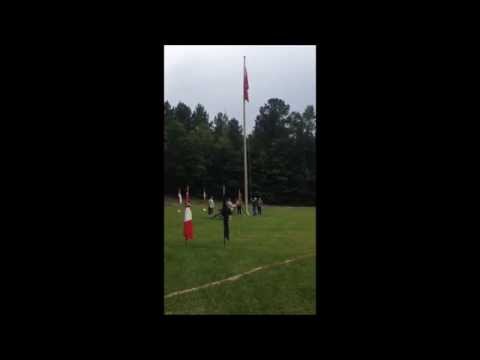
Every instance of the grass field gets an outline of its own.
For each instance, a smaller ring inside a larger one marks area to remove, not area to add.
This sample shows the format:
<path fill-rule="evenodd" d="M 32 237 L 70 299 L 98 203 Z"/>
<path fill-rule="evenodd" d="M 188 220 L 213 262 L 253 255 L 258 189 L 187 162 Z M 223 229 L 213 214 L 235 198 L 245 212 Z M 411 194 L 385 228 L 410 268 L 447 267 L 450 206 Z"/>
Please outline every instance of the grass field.
<path fill-rule="evenodd" d="M 244 273 L 262 266 L 275 265 L 221 284 L 165 298 L 165 314 L 315 314 L 316 303 L 315 272 L 315 207 L 265 207 L 261 217 L 232 216 L 230 223 L 230 240 L 224 248 L 223 237 L 223 221 L 209 218 L 202 208 L 206 208 L 206 202 L 193 200 L 192 210 L 195 239 L 185 244 L 183 236 L 183 210 L 178 214 L 179 206 L 172 201 L 165 204 L 165 295 L 183 290 L 197 287 Z M 305 256 L 297 260 L 284 264 L 285 260 Z M 216 202 L 217 208 L 222 203 Z"/>

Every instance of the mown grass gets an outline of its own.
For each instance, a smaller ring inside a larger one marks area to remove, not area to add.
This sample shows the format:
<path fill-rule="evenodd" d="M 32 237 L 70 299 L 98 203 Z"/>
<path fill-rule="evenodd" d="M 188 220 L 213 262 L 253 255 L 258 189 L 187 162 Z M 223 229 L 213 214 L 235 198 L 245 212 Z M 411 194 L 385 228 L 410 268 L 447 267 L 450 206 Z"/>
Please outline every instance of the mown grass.
<path fill-rule="evenodd" d="M 245 272 L 257 267 L 270 264 L 308 254 L 315 254 L 315 208 L 264 207 L 264 215 L 259 217 L 233 216 L 230 222 L 230 239 L 225 248 L 223 242 L 223 221 L 209 218 L 201 209 L 207 207 L 204 201 L 194 201 L 192 209 L 195 239 L 185 244 L 183 237 L 183 209 L 173 202 L 165 202 L 165 295 L 176 291 L 195 287 Z M 165 312 L 175 314 L 315 314 L 315 256 L 294 262 L 259 271 L 233 282 L 172 297 L 165 300 Z"/>

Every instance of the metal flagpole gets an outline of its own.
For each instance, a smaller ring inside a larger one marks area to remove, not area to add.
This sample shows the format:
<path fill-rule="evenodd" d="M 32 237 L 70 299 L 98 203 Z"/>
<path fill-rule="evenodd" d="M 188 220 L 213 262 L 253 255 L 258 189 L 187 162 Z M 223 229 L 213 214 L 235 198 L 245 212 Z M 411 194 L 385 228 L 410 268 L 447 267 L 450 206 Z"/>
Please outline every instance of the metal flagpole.
<path fill-rule="evenodd" d="M 243 79 L 244 83 L 243 96 L 243 117 L 244 139 L 244 180 L 245 188 L 244 186 L 245 200 L 245 211 L 247 216 L 250 215 L 248 211 L 248 187 L 247 166 L 247 158 L 246 137 L 246 130 L 245 109 L 245 78 L 246 70 L 245 59 L 245 55 L 244 58 L 244 75 Z"/>

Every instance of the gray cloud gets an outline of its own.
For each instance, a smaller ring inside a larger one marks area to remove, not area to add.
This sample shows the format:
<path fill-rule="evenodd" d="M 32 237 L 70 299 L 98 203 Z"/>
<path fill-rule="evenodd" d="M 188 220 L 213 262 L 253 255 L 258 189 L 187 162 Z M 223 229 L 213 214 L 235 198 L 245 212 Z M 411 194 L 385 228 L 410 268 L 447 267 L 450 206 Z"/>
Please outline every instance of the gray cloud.
<path fill-rule="evenodd" d="M 260 107 L 270 98 L 280 98 L 290 105 L 290 110 L 303 112 L 307 105 L 316 105 L 316 55 L 315 46 L 165 46 L 165 78 L 164 89 L 165 99 L 175 106 L 181 100 L 193 109 L 199 103 L 204 105 L 210 116 L 210 121 L 219 112 L 226 112 L 230 118 L 235 117 L 243 125 L 243 56 L 246 56 L 246 64 L 250 88 L 249 92 L 250 102 L 246 102 L 246 113 L 247 133 L 251 132 Z"/>

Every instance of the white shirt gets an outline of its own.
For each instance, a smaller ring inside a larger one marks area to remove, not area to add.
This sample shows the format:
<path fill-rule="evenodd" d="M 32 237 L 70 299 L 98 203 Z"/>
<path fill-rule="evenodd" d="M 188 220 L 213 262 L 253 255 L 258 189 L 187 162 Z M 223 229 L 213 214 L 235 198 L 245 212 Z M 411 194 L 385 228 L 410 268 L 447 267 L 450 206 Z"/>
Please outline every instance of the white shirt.
<path fill-rule="evenodd" d="M 214 208 L 215 207 L 213 199 L 209 199 L 209 206 L 210 208 Z"/>

